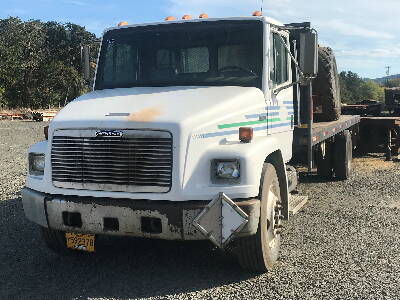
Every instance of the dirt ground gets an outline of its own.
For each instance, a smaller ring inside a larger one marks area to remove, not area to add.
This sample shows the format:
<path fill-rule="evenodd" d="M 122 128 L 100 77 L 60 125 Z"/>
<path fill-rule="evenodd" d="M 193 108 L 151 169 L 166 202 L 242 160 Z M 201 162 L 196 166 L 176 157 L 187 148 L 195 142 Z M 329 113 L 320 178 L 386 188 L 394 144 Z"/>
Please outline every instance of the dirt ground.
<path fill-rule="evenodd" d="M 309 202 L 297 215 L 286 222 L 280 259 L 274 271 L 261 275 L 251 274 L 240 269 L 235 260 L 214 249 L 208 242 L 173 242 L 120 238 L 99 238 L 97 255 L 82 255 L 58 256 L 47 249 L 42 240 L 38 227 L 25 219 L 19 192 L 24 183 L 26 171 L 26 153 L 29 146 L 42 139 L 44 123 L 17 121 L 0 121 L 0 299 L 399 299 L 400 283 L 400 217 L 400 162 L 385 162 L 382 155 L 355 158 L 353 177 L 345 182 L 326 182 L 313 175 L 300 177 L 299 193 L 309 196 Z"/>

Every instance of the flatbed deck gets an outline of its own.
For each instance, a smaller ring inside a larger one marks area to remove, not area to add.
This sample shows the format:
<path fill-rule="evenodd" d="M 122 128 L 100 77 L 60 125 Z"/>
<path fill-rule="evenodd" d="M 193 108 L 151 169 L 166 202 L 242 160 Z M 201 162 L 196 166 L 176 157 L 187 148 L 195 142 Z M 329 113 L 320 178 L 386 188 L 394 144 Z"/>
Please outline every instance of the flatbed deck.
<path fill-rule="evenodd" d="M 356 115 L 341 115 L 338 121 L 313 123 L 312 130 L 312 146 L 316 145 L 340 132 L 345 130 L 359 123 L 360 121 L 360 116 Z M 307 146 L 308 129 L 308 125 L 304 123 L 304 125 L 296 127 L 294 131 L 294 143 L 299 146 Z"/>

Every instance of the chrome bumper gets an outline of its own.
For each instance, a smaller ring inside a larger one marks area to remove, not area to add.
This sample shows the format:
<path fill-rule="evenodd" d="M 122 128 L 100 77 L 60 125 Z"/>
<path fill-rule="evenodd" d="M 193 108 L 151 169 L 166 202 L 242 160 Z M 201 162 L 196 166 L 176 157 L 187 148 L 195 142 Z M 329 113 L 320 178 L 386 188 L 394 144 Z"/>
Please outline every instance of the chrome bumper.
<path fill-rule="evenodd" d="M 210 201 L 189 201 L 181 202 L 120 199 L 48 195 L 24 187 L 22 193 L 23 205 L 26 217 L 30 220 L 42 226 L 58 230 L 85 233 L 129 236 L 175 240 L 202 240 L 207 239 L 193 224 L 194 219 L 200 214 Z M 257 231 L 260 213 L 260 201 L 255 199 L 233 201 L 249 216 L 249 221 L 237 236 L 241 237 L 255 234 Z"/>

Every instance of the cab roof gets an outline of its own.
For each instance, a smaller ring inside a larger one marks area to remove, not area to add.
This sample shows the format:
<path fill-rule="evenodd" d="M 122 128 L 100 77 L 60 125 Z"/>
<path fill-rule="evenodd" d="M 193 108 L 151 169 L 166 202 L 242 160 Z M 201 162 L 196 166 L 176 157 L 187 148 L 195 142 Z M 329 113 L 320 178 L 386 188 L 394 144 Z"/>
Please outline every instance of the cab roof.
<path fill-rule="evenodd" d="M 145 26 L 158 25 L 172 24 L 189 23 L 202 22 L 225 21 L 240 21 L 253 20 L 257 20 L 273 25 L 280 26 L 284 26 L 284 24 L 272 18 L 264 16 L 252 16 L 248 17 L 235 17 L 213 18 L 204 18 L 185 20 L 162 21 L 158 22 L 141 23 L 128 25 L 118 26 L 108 28 L 104 30 L 103 35 L 108 32 L 113 30 L 124 29 L 128 28 Z"/>

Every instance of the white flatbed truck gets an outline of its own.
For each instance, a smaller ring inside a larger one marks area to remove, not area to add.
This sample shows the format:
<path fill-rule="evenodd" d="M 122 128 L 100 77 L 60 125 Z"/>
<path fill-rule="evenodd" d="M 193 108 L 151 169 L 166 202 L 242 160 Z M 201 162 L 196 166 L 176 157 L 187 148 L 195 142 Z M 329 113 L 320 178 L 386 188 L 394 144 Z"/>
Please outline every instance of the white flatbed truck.
<path fill-rule="evenodd" d="M 351 167 L 352 136 L 356 136 L 358 116 L 345 116 L 329 122 L 313 123 L 314 112 L 335 113 L 335 105 L 327 106 L 324 101 L 332 101 L 332 87 L 327 95 L 320 87 L 313 106 L 312 83 L 318 80 L 318 56 L 317 33 L 306 23 L 285 25 L 256 13 L 253 17 L 225 18 L 207 18 L 176 20 L 169 18 L 167 22 L 120 26 L 106 30 L 102 38 L 93 91 L 76 99 L 63 108 L 49 124 L 45 140 L 30 147 L 28 155 L 28 175 L 22 193 L 23 206 L 27 218 L 40 226 L 44 239 L 50 248 L 61 253 L 74 250 L 95 251 L 95 237 L 99 235 L 115 235 L 177 240 L 210 240 L 218 247 L 231 250 L 244 268 L 262 272 L 270 270 L 278 259 L 283 220 L 289 218 L 289 194 L 296 186 L 296 172 L 288 166 L 290 160 L 305 161 L 311 170 L 315 161 L 320 174 L 330 179 L 334 175 L 343 180 L 349 176 Z M 335 84 L 336 65 L 330 60 L 324 76 L 332 81 L 321 85 Z"/>

